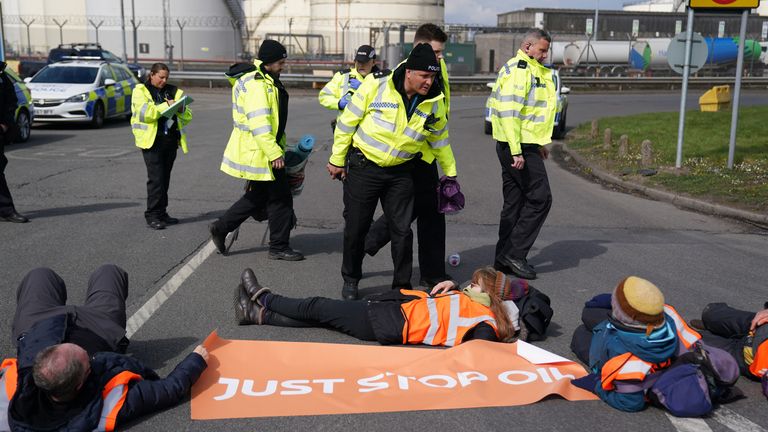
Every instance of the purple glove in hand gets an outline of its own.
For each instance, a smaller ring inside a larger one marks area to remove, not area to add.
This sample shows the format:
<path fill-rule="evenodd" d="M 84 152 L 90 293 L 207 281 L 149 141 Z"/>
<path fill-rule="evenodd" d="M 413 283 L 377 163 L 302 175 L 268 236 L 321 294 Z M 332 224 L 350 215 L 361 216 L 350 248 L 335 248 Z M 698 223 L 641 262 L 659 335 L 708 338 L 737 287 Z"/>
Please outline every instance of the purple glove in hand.
<path fill-rule="evenodd" d="M 358 89 L 362 82 L 354 78 L 351 78 L 349 81 L 349 85 L 351 89 L 356 90 Z"/>

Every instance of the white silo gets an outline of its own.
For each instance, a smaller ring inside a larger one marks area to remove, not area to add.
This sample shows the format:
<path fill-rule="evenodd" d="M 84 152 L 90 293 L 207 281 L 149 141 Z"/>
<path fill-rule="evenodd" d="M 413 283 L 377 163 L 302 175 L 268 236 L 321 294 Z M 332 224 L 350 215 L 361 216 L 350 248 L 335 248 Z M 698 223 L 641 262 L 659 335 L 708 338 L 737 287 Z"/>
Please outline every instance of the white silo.
<path fill-rule="evenodd" d="M 310 28 L 311 32 L 327 35 L 327 51 L 333 53 L 343 53 L 348 60 L 353 50 L 359 45 L 371 43 L 372 37 L 378 36 L 375 46 L 380 48 L 384 42 L 379 30 L 392 25 L 391 37 L 398 38 L 397 30 L 400 25 L 415 25 L 430 22 L 440 25 L 444 22 L 444 0 L 399 0 L 396 5 L 386 0 L 310 0 L 310 9 L 311 17 Z M 412 32 L 406 42 L 411 42 Z M 398 40 L 390 40 L 391 44 Z"/>

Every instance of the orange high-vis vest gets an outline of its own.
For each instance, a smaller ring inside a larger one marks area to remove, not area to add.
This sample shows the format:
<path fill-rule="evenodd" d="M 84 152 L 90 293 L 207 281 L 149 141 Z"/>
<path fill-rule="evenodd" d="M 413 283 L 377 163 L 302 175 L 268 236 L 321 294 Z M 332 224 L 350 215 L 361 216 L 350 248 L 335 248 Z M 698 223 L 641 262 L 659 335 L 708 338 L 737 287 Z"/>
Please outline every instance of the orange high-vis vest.
<path fill-rule="evenodd" d="M 406 319 L 406 324 L 403 330 L 403 344 L 417 344 L 453 346 L 461 343 L 466 333 L 481 322 L 488 322 L 498 334 L 496 322 L 493 314 L 489 308 L 472 300 L 468 296 L 458 292 L 442 294 L 435 297 L 429 297 L 426 292 L 411 290 L 401 290 L 402 294 L 417 296 L 421 298 L 400 305 Z"/>
<path fill-rule="evenodd" d="M 768 340 L 759 345 L 757 351 L 753 353 L 753 362 L 749 365 L 749 370 L 755 377 L 760 378 L 768 371 Z"/>
<path fill-rule="evenodd" d="M 104 387 L 102 394 L 103 405 L 99 425 L 93 430 L 103 432 L 110 432 L 115 430 L 117 416 L 124 404 L 130 382 L 142 380 L 141 376 L 129 371 L 123 371 L 112 378 Z M 16 391 L 18 375 L 16 359 L 5 359 L 0 366 L 0 431 L 10 431 L 8 421 L 8 407 Z"/>
<path fill-rule="evenodd" d="M 659 364 L 647 362 L 629 352 L 610 358 L 603 366 L 601 370 L 601 385 L 604 390 L 609 391 L 615 389 L 615 381 L 625 381 L 629 380 L 640 381 L 644 380 L 648 375 L 671 365 L 671 359 Z M 688 326 L 672 306 L 664 305 L 664 311 L 674 322 L 679 341 L 688 351 L 701 338 L 700 334 Z"/>
<path fill-rule="evenodd" d="M 10 403 L 10 401 L 15 393 L 17 385 L 17 363 L 16 359 L 5 359 L 0 366 L 0 431 L 6 431 L 10 430 L 8 420 L 8 410 Z"/>

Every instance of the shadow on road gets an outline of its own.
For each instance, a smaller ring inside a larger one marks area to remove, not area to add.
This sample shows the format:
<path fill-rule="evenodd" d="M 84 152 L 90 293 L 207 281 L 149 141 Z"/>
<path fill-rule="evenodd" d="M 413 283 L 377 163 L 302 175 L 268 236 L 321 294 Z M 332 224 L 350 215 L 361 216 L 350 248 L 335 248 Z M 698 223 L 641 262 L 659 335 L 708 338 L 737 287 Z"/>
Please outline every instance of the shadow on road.
<path fill-rule="evenodd" d="M 74 134 L 59 134 L 55 133 L 40 135 L 35 135 L 33 132 L 27 142 L 21 143 L 13 143 L 10 145 L 6 144 L 6 151 L 19 150 L 23 150 L 38 146 L 45 145 L 74 138 L 78 135 Z"/>
<path fill-rule="evenodd" d="M 147 340 L 131 340 L 127 353 L 142 361 L 147 366 L 155 370 L 160 369 L 167 365 L 167 362 L 177 357 L 181 354 L 185 355 L 192 351 L 197 344 L 200 343 L 200 339 L 192 337 L 179 337 L 174 338 Z"/>
<path fill-rule="evenodd" d="M 37 210 L 24 212 L 26 215 L 33 219 L 79 214 L 86 213 L 92 213 L 122 208 L 135 207 L 141 204 L 134 202 L 121 202 L 119 203 L 89 204 L 78 206 L 59 207 L 55 208 Z"/>
<path fill-rule="evenodd" d="M 529 262 L 534 265 L 537 273 L 545 273 L 572 268 L 578 267 L 581 261 L 594 258 L 607 252 L 607 248 L 603 244 L 612 243 L 608 240 L 563 240 L 551 244 L 545 247 L 529 258 Z"/>

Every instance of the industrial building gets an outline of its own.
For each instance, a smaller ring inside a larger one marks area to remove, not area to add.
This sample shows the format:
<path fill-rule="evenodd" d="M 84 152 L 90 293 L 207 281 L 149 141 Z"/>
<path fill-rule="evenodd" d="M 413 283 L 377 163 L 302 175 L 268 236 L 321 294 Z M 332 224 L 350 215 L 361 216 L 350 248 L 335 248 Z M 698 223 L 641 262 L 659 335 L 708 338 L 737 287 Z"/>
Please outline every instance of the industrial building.
<path fill-rule="evenodd" d="M 399 0 L 396 8 L 386 0 L 62 0 L 7 0 L 2 2 L 4 36 L 8 55 L 44 55 L 59 43 L 100 42 L 104 48 L 120 56 L 125 52 L 128 58 L 144 62 L 155 60 L 179 59 L 217 61 L 233 61 L 254 53 L 264 38 L 278 39 L 287 46 L 292 57 L 334 57 L 351 59 L 355 48 L 362 44 L 372 44 L 378 48 L 400 41 L 401 36 L 409 42 L 417 25 L 427 22 L 443 25 L 445 0 Z M 127 41 L 123 49 L 123 25 Z M 137 28 L 134 48 L 134 22 Z"/>
<path fill-rule="evenodd" d="M 530 8 L 499 14 L 497 31 L 475 34 L 478 73 L 495 73 L 506 60 L 515 55 L 526 29 L 534 27 L 547 29 L 554 36 L 549 58 L 552 63 L 574 69 L 580 67 L 580 74 L 625 75 L 630 71 L 646 73 L 670 73 L 666 63 L 666 51 L 671 37 L 687 28 L 687 13 L 674 11 L 674 0 L 652 0 L 640 2 L 632 2 L 625 5 L 625 10 L 599 10 L 597 24 L 594 23 L 595 9 L 562 9 Z M 713 50 L 712 66 L 727 63 L 732 56 L 735 61 L 734 46 L 738 46 L 733 38 L 738 37 L 741 17 L 734 13 L 696 13 L 693 30 L 706 37 Z M 748 42 L 746 64 L 749 69 L 762 74 L 766 57 L 766 29 L 768 25 L 768 5 L 764 5 L 751 13 L 748 19 L 747 36 Z M 723 50 L 728 51 L 728 56 L 722 57 Z"/>

